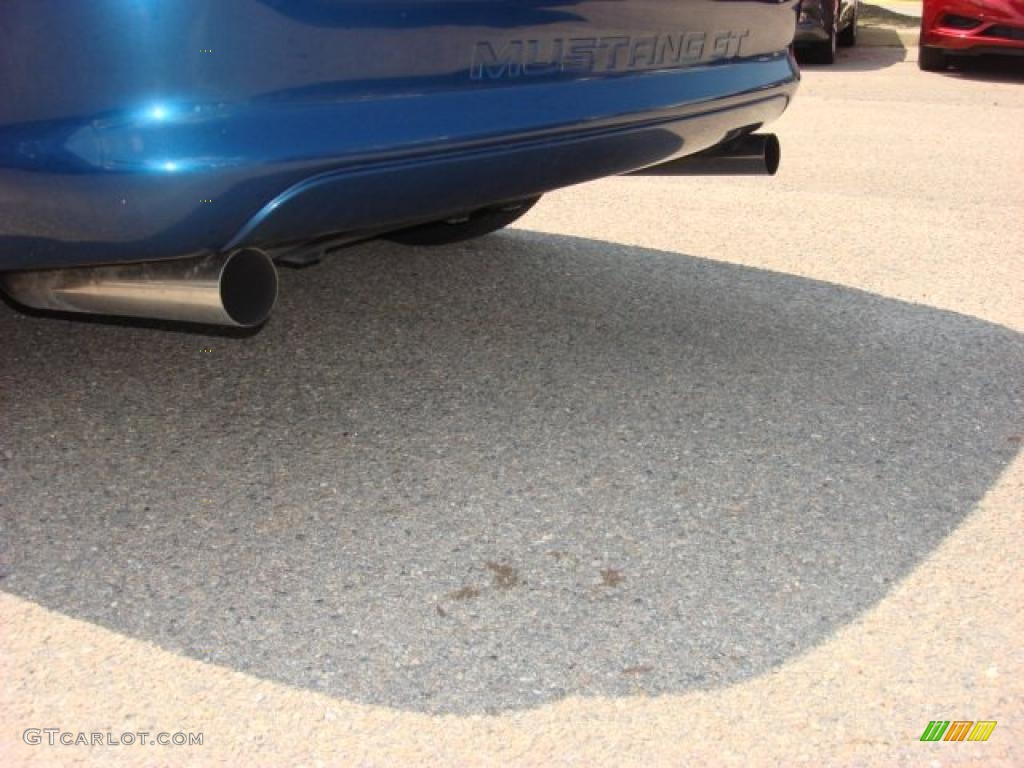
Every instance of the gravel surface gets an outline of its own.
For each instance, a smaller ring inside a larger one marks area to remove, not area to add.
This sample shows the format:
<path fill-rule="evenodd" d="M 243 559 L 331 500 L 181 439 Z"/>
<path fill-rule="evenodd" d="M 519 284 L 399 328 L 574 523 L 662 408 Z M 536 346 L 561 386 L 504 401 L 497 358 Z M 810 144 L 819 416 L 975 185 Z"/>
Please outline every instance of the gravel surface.
<path fill-rule="evenodd" d="M 259 750 L 267 763 L 615 764 L 699 760 L 736 764 L 947 762 L 948 755 L 914 743 L 930 718 L 1001 719 L 987 755 L 1014 765 L 1013 737 L 1022 734 L 1019 565 L 1021 547 L 1024 319 L 1020 129 L 1024 99 L 1014 73 L 925 75 L 887 50 L 850 52 L 837 69 L 808 71 L 801 95 L 781 124 L 785 168 L 775 180 L 614 179 L 551 195 L 512 232 L 436 251 L 373 243 L 343 251 L 318 267 L 283 274 L 281 306 L 261 334 L 217 336 L 0 313 L 5 365 L 0 368 L 0 621 L 6 636 L 0 711 L 17 730 L 54 719 L 77 731 L 130 725 L 208 730 L 211 741 L 189 758 L 213 764 Z M 51 758 L 2 734 L 13 763 Z M 135 761 L 140 752 L 78 749 L 75 756 Z M 954 141 L 968 144 L 977 162 L 949 167 Z"/>

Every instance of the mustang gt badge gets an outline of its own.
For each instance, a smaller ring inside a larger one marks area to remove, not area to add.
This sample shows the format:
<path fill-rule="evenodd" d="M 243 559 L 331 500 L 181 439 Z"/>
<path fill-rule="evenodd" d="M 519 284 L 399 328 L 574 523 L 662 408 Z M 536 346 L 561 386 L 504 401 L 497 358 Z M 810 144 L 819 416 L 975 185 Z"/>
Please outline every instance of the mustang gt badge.
<path fill-rule="evenodd" d="M 588 74 L 595 73 L 609 73 L 684 66 L 740 57 L 744 42 L 749 36 L 749 30 L 712 32 L 691 32 L 658 35 L 533 39 L 514 39 L 499 43 L 484 40 L 475 44 L 469 76 L 474 80 L 499 79 L 566 73 Z"/>

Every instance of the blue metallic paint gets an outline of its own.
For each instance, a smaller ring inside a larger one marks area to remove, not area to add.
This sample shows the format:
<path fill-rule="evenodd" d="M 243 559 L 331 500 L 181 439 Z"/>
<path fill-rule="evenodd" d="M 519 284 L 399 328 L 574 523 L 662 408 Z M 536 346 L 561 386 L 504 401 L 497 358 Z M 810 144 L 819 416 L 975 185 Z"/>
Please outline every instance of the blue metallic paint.
<path fill-rule="evenodd" d="M 784 109 L 799 77 L 787 49 L 795 28 L 794 0 L 362 0 L 4 0 L 0 14 L 0 269 L 170 258 L 245 244 L 270 245 L 339 232 L 383 230 L 635 168 L 712 145 L 734 130 L 770 121 Z M 518 39 L 528 51 L 567 51 L 571 40 L 632 40 L 622 59 L 611 53 L 604 68 L 570 59 L 546 67 L 501 69 L 499 76 L 472 77 L 474 49 L 505 50 Z M 685 31 L 709 41 L 731 35 L 739 49 L 669 66 L 643 58 L 646 36 Z"/>

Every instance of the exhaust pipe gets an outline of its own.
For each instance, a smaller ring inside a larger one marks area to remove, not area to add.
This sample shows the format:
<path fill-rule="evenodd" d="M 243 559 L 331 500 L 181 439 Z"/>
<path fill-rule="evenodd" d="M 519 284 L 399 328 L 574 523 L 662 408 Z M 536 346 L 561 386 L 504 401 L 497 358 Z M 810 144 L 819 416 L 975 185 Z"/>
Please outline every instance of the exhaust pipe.
<path fill-rule="evenodd" d="M 747 134 L 696 154 L 634 171 L 628 175 L 673 176 L 740 175 L 776 175 L 781 159 L 781 146 L 776 134 Z"/>
<path fill-rule="evenodd" d="M 189 259 L 92 267 L 13 272 L 1 276 L 5 292 L 17 302 L 36 309 L 200 323 L 239 327 L 255 327 L 267 319 L 276 301 L 278 289 L 277 272 L 272 260 L 265 252 L 255 249 L 245 249 L 227 255 L 215 254 Z"/>

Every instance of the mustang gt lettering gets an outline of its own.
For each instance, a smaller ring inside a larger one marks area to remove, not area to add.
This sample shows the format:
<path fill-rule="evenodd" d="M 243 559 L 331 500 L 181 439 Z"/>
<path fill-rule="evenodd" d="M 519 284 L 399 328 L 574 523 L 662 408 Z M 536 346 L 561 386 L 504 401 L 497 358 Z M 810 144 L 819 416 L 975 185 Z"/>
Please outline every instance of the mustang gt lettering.
<path fill-rule="evenodd" d="M 510 78 L 568 72 L 579 74 L 598 72 L 607 73 L 689 65 L 739 57 L 750 31 L 688 32 L 660 35 L 530 39 L 516 39 L 498 43 L 479 41 L 474 48 L 470 77 L 475 80 Z"/>

